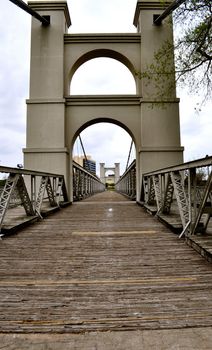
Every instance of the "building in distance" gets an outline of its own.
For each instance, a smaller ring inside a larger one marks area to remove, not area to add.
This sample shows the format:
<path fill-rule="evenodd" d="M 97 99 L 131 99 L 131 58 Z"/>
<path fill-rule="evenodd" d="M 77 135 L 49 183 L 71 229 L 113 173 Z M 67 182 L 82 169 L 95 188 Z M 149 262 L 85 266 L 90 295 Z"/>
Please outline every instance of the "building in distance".
<path fill-rule="evenodd" d="M 75 162 L 88 171 L 94 174 L 95 176 L 96 174 L 96 161 L 92 160 L 92 157 L 89 155 L 87 155 L 87 159 L 82 155 L 80 156 L 74 156 L 73 159 Z"/>

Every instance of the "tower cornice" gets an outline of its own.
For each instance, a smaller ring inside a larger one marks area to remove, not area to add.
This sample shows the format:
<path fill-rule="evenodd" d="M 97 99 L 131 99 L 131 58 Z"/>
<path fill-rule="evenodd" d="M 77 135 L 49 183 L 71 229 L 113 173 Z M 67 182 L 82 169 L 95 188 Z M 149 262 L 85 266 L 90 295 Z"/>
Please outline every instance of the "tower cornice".
<path fill-rule="evenodd" d="M 140 11 L 142 10 L 164 10 L 169 6 L 172 1 L 170 0 L 166 1 L 156 0 L 138 0 L 137 3 L 134 18 L 133 23 L 137 28 Z"/>
<path fill-rule="evenodd" d="M 30 0 L 32 1 L 28 1 L 28 4 L 33 10 L 38 11 L 56 11 L 60 10 L 65 12 L 64 13 L 66 21 L 68 27 L 70 27 L 71 23 L 71 20 L 69 11 L 67 3 L 67 1 L 40 1 Z"/>

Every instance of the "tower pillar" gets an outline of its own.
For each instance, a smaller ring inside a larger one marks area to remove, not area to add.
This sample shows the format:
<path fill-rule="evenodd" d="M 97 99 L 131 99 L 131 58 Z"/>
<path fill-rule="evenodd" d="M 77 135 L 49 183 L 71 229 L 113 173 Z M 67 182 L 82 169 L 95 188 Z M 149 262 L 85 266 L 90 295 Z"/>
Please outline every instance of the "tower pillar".
<path fill-rule="evenodd" d="M 145 77 L 145 73 L 151 65 L 160 64 L 156 59 L 155 54 L 164 47 L 167 41 L 172 48 L 173 40 L 173 28 L 172 21 L 170 16 L 163 21 L 161 25 L 157 26 L 153 24 L 154 16 L 162 13 L 172 1 L 150 0 L 138 0 L 134 18 L 134 24 L 141 36 L 140 55 L 140 90 L 142 95 L 140 111 L 141 115 L 141 148 L 137 150 L 137 171 L 139 175 L 156 169 L 178 164 L 183 162 L 183 147 L 181 147 L 179 113 L 179 100 L 176 96 L 174 54 L 172 49 L 170 55 L 164 54 L 167 66 L 171 74 L 167 75 L 163 81 L 157 82 L 153 73 L 151 78 Z M 161 61 L 161 71 L 162 67 L 163 61 Z"/>
<path fill-rule="evenodd" d="M 105 184 L 105 163 L 100 163 L 100 181 Z"/>
<path fill-rule="evenodd" d="M 24 154 L 24 167 L 29 169 L 64 174 L 67 181 L 70 175 L 69 162 L 69 151 L 66 147 L 65 130 L 65 110 L 64 87 L 64 35 L 71 23 L 67 2 L 59 0 L 57 1 L 29 1 L 28 5 L 42 16 L 50 16 L 50 26 L 44 26 L 32 16 L 31 35 L 31 54 L 30 77 L 30 89 L 29 98 L 27 101 L 27 131 L 26 148 L 23 150 Z"/>

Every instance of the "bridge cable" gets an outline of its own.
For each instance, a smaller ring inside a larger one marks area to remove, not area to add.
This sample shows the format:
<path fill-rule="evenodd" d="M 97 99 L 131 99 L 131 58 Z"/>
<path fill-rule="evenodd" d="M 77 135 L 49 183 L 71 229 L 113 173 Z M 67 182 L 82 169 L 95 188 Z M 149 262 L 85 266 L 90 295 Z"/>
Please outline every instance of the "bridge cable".
<path fill-rule="evenodd" d="M 161 25 L 162 21 L 170 14 L 176 9 L 183 3 L 187 0 L 174 0 L 164 11 L 161 15 L 154 15 L 153 19 L 154 17 L 153 23 L 156 25 Z"/>
<path fill-rule="evenodd" d="M 21 0 L 8 0 L 11 2 L 16 5 L 20 8 L 34 17 L 41 22 L 44 26 L 48 26 L 50 23 L 50 16 L 42 16 L 37 12 L 35 11 L 28 5 L 23 1 Z"/>
<path fill-rule="evenodd" d="M 129 162 L 131 154 L 133 144 L 133 140 L 131 140 L 131 143 L 129 152 L 127 162 L 125 171 L 126 171 L 129 165 Z"/>
<path fill-rule="evenodd" d="M 80 135 L 80 133 L 78 137 L 79 137 L 80 142 L 83 152 L 85 160 L 85 164 L 88 166 L 88 170 L 91 171 L 90 167 L 90 163 L 88 161 L 85 150 L 82 140 L 82 139 Z"/>

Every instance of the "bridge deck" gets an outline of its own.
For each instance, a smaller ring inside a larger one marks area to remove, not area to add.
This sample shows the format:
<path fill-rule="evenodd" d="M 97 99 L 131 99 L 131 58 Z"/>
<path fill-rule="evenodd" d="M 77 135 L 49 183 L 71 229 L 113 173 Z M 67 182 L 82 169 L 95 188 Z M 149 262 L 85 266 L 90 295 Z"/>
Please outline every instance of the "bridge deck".
<path fill-rule="evenodd" d="M 41 221 L 24 229 L 16 235 L 8 237 L 0 241 L 0 333 L 76 333 L 85 331 L 171 329 L 193 327 L 212 327 L 212 300 L 211 296 L 212 280 L 212 269 L 209 263 L 153 217 L 148 214 L 139 206 L 116 193 L 105 192 L 68 207 Z"/>

